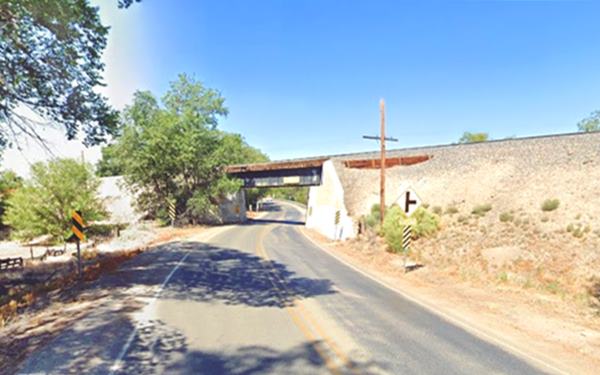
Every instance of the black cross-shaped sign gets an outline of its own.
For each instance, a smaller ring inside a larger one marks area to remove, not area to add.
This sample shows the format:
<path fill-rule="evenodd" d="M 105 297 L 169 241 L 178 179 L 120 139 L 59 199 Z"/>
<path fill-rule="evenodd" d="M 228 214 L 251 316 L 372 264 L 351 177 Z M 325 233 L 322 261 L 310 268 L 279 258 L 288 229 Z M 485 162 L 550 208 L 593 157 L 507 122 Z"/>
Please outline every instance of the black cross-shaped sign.
<path fill-rule="evenodd" d="M 410 198 L 410 191 L 406 191 L 405 196 L 405 203 L 404 210 L 406 214 L 408 214 L 410 210 L 410 205 L 414 205 L 417 204 L 417 201 Z"/>

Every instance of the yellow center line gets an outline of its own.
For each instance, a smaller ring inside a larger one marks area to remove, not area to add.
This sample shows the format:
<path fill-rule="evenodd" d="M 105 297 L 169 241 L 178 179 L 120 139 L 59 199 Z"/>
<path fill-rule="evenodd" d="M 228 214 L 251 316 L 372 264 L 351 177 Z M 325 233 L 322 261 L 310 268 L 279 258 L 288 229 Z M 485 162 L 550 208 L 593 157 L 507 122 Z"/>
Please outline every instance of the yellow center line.
<path fill-rule="evenodd" d="M 325 365 L 332 374 L 338 374 L 340 373 L 336 365 L 331 360 L 323 350 L 323 349 L 314 343 L 317 339 L 306 324 L 300 315 L 291 307 L 286 305 L 285 291 L 281 289 L 281 288 L 274 279 L 275 276 L 272 265 L 267 268 L 267 275 L 275 289 L 279 298 L 284 305 L 284 309 L 288 314 L 293 322 L 304 336 L 310 341 L 311 345 L 323 361 Z M 267 232 L 271 230 L 273 226 L 267 225 L 259 234 L 256 246 L 256 250 L 257 254 L 266 260 L 270 260 L 266 253 L 262 243 L 263 239 Z"/>
<path fill-rule="evenodd" d="M 310 325 L 339 359 L 343 362 L 345 367 L 349 369 L 354 373 L 359 373 L 354 365 L 345 354 L 317 322 L 313 316 L 304 305 L 301 301 L 295 301 L 294 305 L 298 311 L 286 305 L 285 309 L 292 319 L 292 320 L 309 340 L 314 341 L 315 336 L 304 322 L 308 322 Z M 279 277 L 272 265 L 269 268 L 270 279 L 272 283 L 278 291 L 283 293 L 288 296 L 294 296 L 287 287 L 285 282 Z M 269 225 L 259 233 L 256 248 L 258 255 L 269 261 L 271 260 L 263 245 L 263 240 L 267 233 L 272 230 L 272 226 Z M 313 345 L 317 352 L 324 361 L 330 372 L 338 375 L 339 371 L 336 365 L 332 363 L 331 359 L 316 345 Z M 270 277 L 277 279 L 278 284 Z M 281 298 L 285 302 L 285 298 Z"/>

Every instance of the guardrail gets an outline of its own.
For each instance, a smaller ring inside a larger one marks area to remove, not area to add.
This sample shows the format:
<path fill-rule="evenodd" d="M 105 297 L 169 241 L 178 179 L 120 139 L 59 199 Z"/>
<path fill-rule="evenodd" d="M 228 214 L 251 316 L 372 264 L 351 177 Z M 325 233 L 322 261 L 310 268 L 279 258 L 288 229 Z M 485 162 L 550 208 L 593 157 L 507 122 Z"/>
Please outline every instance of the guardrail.
<path fill-rule="evenodd" d="M 24 262 L 22 257 L 17 257 L 19 258 L 10 258 L 0 259 L 0 271 L 14 269 L 23 267 Z"/>

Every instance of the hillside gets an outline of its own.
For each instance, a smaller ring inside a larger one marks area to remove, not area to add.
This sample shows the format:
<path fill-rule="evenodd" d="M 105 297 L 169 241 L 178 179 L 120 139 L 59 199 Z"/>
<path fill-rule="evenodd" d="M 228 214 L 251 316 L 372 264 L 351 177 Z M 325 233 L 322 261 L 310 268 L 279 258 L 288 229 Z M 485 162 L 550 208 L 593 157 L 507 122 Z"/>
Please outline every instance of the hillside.
<path fill-rule="evenodd" d="M 432 157 L 429 161 L 415 165 L 389 168 L 387 174 L 387 202 L 394 202 L 406 186 L 414 188 L 429 208 L 441 216 L 442 229 L 431 238 L 418 240 L 415 244 L 413 256 L 425 264 L 450 270 L 465 279 L 491 279 L 507 284 L 539 289 L 571 298 L 586 306 L 598 306 L 600 290 L 600 133 L 582 133 L 556 136 L 505 140 L 475 144 L 429 147 L 392 151 L 389 156 L 428 155 Z M 335 165 L 345 190 L 345 203 L 350 215 L 357 218 L 368 212 L 371 205 L 378 202 L 378 169 L 347 169 L 339 159 Z M 546 200 L 558 200 L 558 207 L 554 208 L 550 201 L 542 208 Z"/>

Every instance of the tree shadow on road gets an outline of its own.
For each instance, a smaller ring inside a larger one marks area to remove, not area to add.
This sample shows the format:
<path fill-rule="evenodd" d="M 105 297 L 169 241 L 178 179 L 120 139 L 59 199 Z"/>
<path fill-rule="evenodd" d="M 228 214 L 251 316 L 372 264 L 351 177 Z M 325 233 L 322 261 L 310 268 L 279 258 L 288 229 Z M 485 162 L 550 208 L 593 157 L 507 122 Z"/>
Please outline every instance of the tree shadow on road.
<path fill-rule="evenodd" d="M 276 350 L 270 347 L 258 345 L 244 346 L 218 351 L 203 351 L 195 349 L 190 349 L 185 337 L 182 333 L 158 320 L 147 323 L 136 337 L 132 344 L 131 349 L 124 358 L 123 366 L 116 372 L 120 374 L 143 373 L 230 374 L 262 374 L 266 373 L 287 374 L 310 374 L 329 373 L 327 365 L 331 366 L 333 362 L 326 364 L 324 358 L 318 352 L 325 353 L 330 356 L 324 343 L 319 341 L 313 341 L 300 344 L 286 350 Z M 339 373 L 351 373 L 370 374 L 381 373 L 381 368 L 371 361 L 355 360 L 345 364 L 338 364 Z"/>
<path fill-rule="evenodd" d="M 290 220 L 282 219 L 281 220 L 275 219 L 250 219 L 248 222 L 249 225 L 257 225 L 274 224 L 295 225 L 303 225 L 306 223 L 303 221 Z"/>
<path fill-rule="evenodd" d="M 149 303 L 136 297 L 170 299 L 199 302 L 218 302 L 230 305 L 243 305 L 253 307 L 271 307 L 282 308 L 293 305 L 295 300 L 335 293 L 329 280 L 300 277 L 279 262 L 267 260 L 247 252 L 195 242 L 173 242 L 149 250 L 122 264 L 119 269 L 81 287 L 78 299 L 92 304 L 92 308 L 72 319 L 69 312 L 60 312 L 66 322 L 58 330 L 49 335 L 42 330 L 23 332 L 22 345 L 38 341 L 28 352 L 36 351 L 35 362 L 28 362 L 27 369 L 47 371 L 54 373 L 91 373 L 106 373 L 107 369 L 133 329 L 129 315 Z M 277 363 L 297 361 L 298 353 L 276 353 L 267 348 L 251 347 L 237 353 L 187 353 L 184 365 L 195 367 L 194 363 L 213 363 L 208 367 L 228 366 L 228 361 L 244 363 L 246 370 L 240 372 L 231 367 L 231 373 L 259 373 L 261 368 L 267 369 Z M 164 338 L 172 334 L 165 331 L 166 327 L 159 335 L 158 346 L 152 346 L 152 351 L 160 349 L 164 353 L 180 353 L 186 349 L 184 341 L 171 340 L 170 350 Z M 142 327 L 138 332 L 138 336 L 153 332 L 158 327 Z M 14 362 L 4 369 L 11 372 L 23 358 L 14 358 Z M 153 355 L 140 361 L 145 366 L 153 365 Z M 14 336 L 10 346 L 16 342 Z M 253 368 L 250 362 L 257 363 Z"/>
<path fill-rule="evenodd" d="M 326 279 L 313 279 L 298 276 L 283 264 L 272 260 L 266 260 L 250 253 L 234 249 L 219 247 L 197 242 L 168 243 L 163 249 L 164 253 L 159 256 L 148 253 L 142 254 L 132 261 L 125 264 L 116 273 L 109 275 L 99 282 L 97 287 L 110 289 L 115 291 L 126 290 L 135 285 L 152 286 L 159 287 L 174 268 L 178 267 L 160 294 L 161 298 L 188 300 L 200 302 L 217 301 L 233 305 L 239 304 L 256 307 L 268 306 L 280 308 L 293 305 L 294 300 L 334 293 L 331 281 Z M 154 288 L 148 288 L 148 297 L 152 296 Z M 180 262 L 188 254 L 184 262 Z"/>

